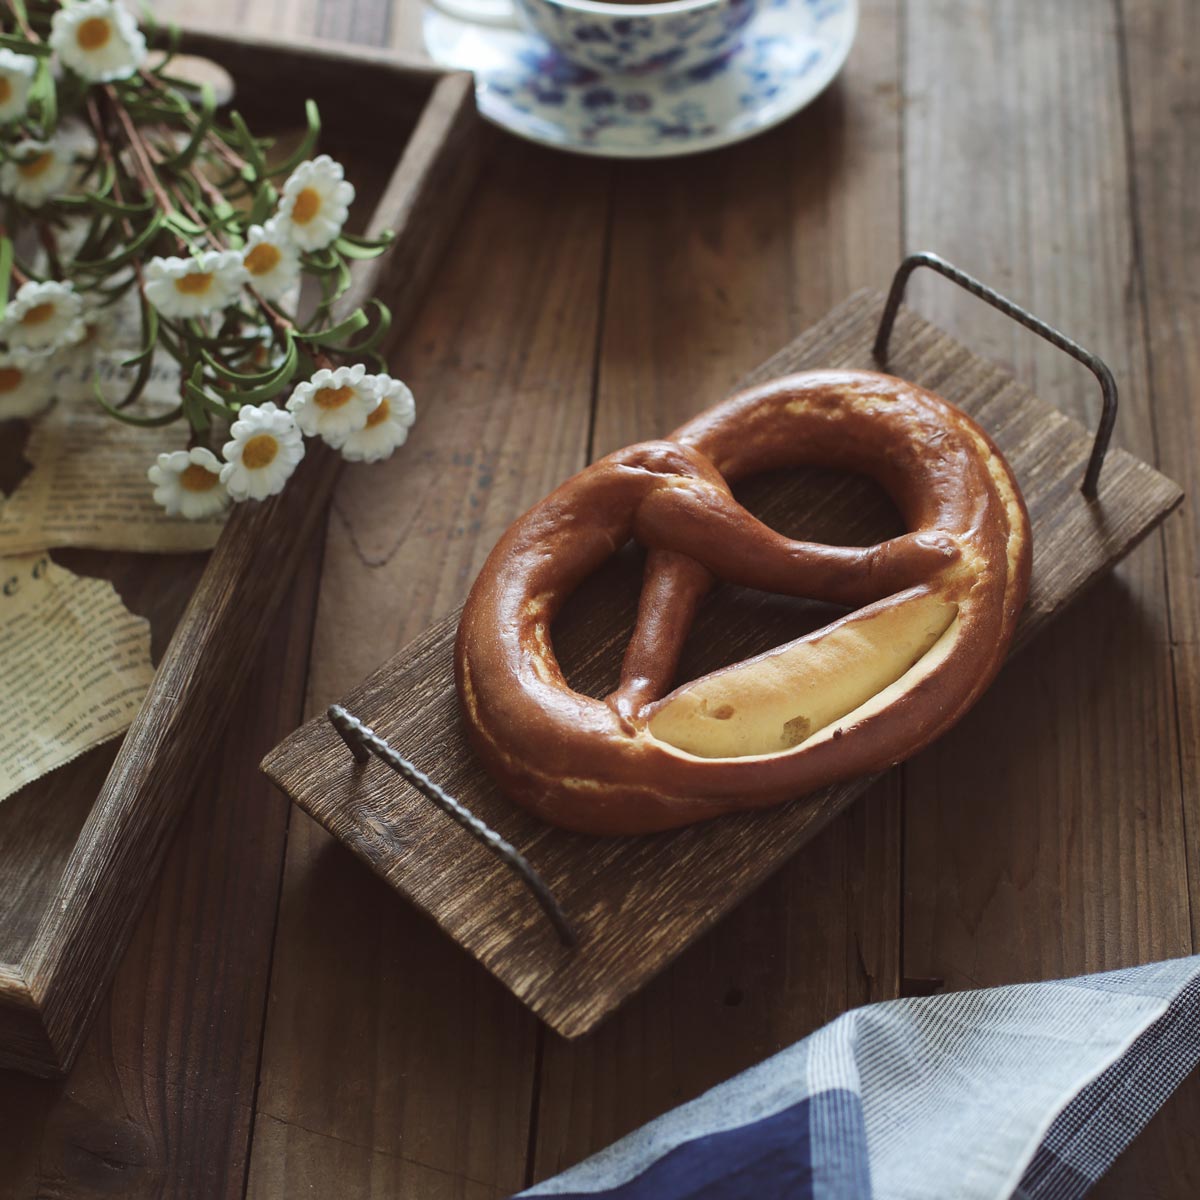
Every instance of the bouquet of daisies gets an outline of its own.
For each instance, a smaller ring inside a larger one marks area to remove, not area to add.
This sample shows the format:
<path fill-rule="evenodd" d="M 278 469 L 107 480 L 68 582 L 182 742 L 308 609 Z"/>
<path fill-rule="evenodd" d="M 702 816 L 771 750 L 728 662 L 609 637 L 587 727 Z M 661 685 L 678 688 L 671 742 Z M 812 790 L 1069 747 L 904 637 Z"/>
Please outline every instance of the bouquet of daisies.
<path fill-rule="evenodd" d="M 346 315 L 337 304 L 351 283 L 351 262 L 381 254 L 390 238 L 365 239 L 344 231 L 355 190 L 329 155 L 314 156 L 320 117 L 310 101 L 301 145 L 280 161 L 235 111 L 221 119 L 211 88 L 174 78 L 169 48 L 151 63 L 144 35 L 130 15 L 112 0 L 49 3 L 9 0 L 0 45 L 0 418 L 36 415 L 50 403 L 46 372 L 62 353 L 86 353 L 101 345 L 119 307 L 137 313 L 139 346 L 126 360 L 122 395 L 106 395 L 96 375 L 95 401 L 115 418 L 141 427 L 187 422 L 190 448 L 161 454 L 148 470 L 155 498 L 172 515 L 210 518 L 232 503 L 280 493 L 305 453 L 305 437 L 319 437 L 353 461 L 381 460 L 402 444 L 415 415 L 412 394 L 387 372 L 376 350 L 391 317 L 377 301 Z M 178 401 L 152 412 L 140 404 L 156 355 L 179 364 Z M 302 318 L 299 299 L 304 276 L 316 285 Z"/>

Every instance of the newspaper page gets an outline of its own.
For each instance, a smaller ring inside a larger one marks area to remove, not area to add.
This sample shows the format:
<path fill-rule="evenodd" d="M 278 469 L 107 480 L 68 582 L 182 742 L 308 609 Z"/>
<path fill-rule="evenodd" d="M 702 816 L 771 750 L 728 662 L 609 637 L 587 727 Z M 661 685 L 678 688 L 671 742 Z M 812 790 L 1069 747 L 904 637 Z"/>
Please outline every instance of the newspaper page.
<path fill-rule="evenodd" d="M 0 559 L 0 801 L 44 774 L 127 730 L 153 678 L 148 621 L 128 611 L 110 582 L 75 575 L 42 554 Z"/>
<path fill-rule="evenodd" d="M 156 503 L 146 473 L 161 452 L 187 448 L 188 429 L 185 421 L 158 427 L 135 426 L 115 419 L 101 408 L 95 397 L 96 380 L 112 403 L 126 392 L 136 372 L 121 363 L 135 353 L 140 330 L 136 306 L 124 304 L 111 314 L 115 325 L 106 338 L 112 345 L 94 354 L 83 351 L 68 352 L 47 381 L 55 397 L 54 407 L 34 420 L 24 456 L 32 467 L 6 500 L 0 499 L 0 557 L 65 546 L 143 552 L 185 552 L 211 549 L 220 533 L 222 520 L 190 521 L 168 516 Z M 145 391 L 131 411 L 140 417 L 158 415 L 178 405 L 179 367 L 168 355 L 156 354 Z"/>

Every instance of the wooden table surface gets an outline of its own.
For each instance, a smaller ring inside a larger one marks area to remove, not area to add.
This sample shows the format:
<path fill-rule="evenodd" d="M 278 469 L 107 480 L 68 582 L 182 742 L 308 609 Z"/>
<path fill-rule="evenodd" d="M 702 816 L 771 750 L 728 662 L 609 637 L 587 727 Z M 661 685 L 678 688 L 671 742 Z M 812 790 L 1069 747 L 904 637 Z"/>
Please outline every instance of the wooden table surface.
<path fill-rule="evenodd" d="M 493 1197 L 561 1170 L 644 1121 L 786 1045 L 855 1004 L 944 987 L 960 989 L 1114 968 L 1200 950 L 1200 581 L 1196 509 L 1191 502 L 1013 663 L 963 725 L 873 791 L 594 1035 L 570 1044 L 547 1032 L 478 966 L 271 789 L 254 768 L 264 749 L 460 601 L 491 544 L 513 517 L 593 456 L 673 428 L 860 285 L 884 286 L 905 249 L 935 248 L 1105 355 L 1123 388 L 1117 439 L 1194 492 L 1200 470 L 1200 6 L 1188 0 L 864 0 L 860 36 L 841 79 L 806 112 L 752 143 L 695 159 L 640 166 L 571 159 L 495 134 L 491 160 L 421 317 L 407 332 L 394 366 L 414 387 L 422 415 L 408 447 L 387 466 L 345 472 L 323 546 L 314 546 L 251 689 L 291 698 L 286 712 L 241 699 L 222 760 L 208 769 L 111 991 L 69 1079 L 55 1084 L 0 1072 L 0 1197 Z M 158 10 L 227 27 L 412 48 L 417 38 L 413 0 L 171 0 Z M 1094 383 L 1084 370 L 937 280 L 912 287 L 913 305 L 1007 366 L 1070 413 L 1095 414 Z M 1174 1197 L 1200 1195 L 1200 1083 L 1193 1077 L 1114 1168 L 1096 1195 Z"/>

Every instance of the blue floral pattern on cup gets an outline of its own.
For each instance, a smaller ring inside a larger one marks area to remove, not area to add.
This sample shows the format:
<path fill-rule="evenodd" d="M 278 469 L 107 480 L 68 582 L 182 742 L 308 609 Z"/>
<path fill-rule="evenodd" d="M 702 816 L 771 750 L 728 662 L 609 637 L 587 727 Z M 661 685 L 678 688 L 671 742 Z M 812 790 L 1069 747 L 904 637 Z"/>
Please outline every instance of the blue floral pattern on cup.
<path fill-rule="evenodd" d="M 759 7 L 759 0 L 693 0 L 691 7 L 669 8 L 664 11 L 647 11 L 635 5 L 581 3 L 577 0 L 515 0 L 517 9 L 531 29 L 556 48 L 565 57 L 583 66 L 605 72 L 637 75 L 683 70 L 724 55 L 737 46 L 741 34 Z"/>
<path fill-rule="evenodd" d="M 621 157 L 651 157 L 692 152 L 736 141 L 780 121 L 816 96 L 837 72 L 849 51 L 856 27 L 857 0 L 762 0 L 763 7 L 735 47 L 686 69 L 644 74 L 608 73 L 567 58 L 536 35 L 506 30 L 481 37 L 476 27 L 426 11 L 426 45 L 437 62 L 476 70 L 478 109 L 487 119 L 533 140 L 579 151 Z"/>

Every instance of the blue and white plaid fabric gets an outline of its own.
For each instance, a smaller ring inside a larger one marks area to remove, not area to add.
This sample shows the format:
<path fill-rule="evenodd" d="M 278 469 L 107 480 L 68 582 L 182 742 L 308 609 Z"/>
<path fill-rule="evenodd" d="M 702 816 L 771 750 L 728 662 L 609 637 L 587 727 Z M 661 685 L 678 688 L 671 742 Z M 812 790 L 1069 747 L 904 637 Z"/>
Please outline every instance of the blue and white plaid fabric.
<path fill-rule="evenodd" d="M 1025 1200 L 1063 1200 L 1084 1195 L 1200 1059 L 1200 956 L 1087 977 L 888 1002 L 851 1011 L 811 1036 L 644 1127 L 578 1166 L 522 1194 L 526 1196 L 605 1197 L 623 1200 L 773 1200 L 776 1196 L 797 1200 L 927 1200 L 928 1196 Z"/>

